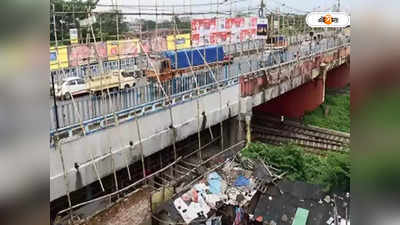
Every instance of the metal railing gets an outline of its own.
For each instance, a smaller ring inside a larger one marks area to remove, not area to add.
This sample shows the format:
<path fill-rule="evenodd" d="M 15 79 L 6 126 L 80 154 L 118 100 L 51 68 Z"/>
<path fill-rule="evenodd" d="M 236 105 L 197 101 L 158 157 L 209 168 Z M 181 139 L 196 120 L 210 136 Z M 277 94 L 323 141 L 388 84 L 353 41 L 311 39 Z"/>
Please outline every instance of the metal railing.
<path fill-rule="evenodd" d="M 51 76 L 54 76 L 55 83 L 60 83 L 64 79 L 68 77 L 81 77 L 83 78 L 87 76 L 97 76 L 101 74 L 98 63 L 93 64 L 85 65 L 78 66 L 52 71 L 49 77 L 49 83 L 51 80 Z M 126 70 L 133 69 L 135 65 L 141 68 L 149 68 L 150 66 L 147 61 L 145 55 L 140 55 L 135 57 L 123 58 L 119 59 L 121 60 L 105 61 L 103 63 L 103 67 L 105 72 L 107 72 L 118 69 L 122 69 Z M 238 54 L 244 51 L 259 49 L 263 46 L 263 40 L 247 40 L 249 41 L 234 43 L 223 46 L 225 54 Z"/>

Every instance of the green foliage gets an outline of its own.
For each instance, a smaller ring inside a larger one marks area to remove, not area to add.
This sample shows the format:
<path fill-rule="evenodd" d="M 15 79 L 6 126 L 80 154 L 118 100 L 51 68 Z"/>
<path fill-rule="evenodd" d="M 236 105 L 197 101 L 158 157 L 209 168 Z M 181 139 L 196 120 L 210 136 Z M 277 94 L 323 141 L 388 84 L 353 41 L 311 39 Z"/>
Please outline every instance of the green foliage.
<path fill-rule="evenodd" d="M 89 0 L 85 1 L 81 0 L 50 0 L 51 7 L 50 14 L 50 40 L 53 45 L 55 40 L 54 34 L 53 8 L 53 3 L 56 12 L 68 12 L 55 15 L 57 35 L 57 39 L 60 45 L 65 44 L 69 44 L 69 29 L 74 28 L 78 28 L 79 38 L 81 40 L 86 40 L 87 34 L 90 34 L 90 30 L 86 28 L 81 28 L 78 21 L 87 18 L 89 14 L 81 12 L 89 12 L 96 8 L 96 6 L 99 0 Z M 101 22 L 101 32 L 105 40 L 110 39 L 107 37 L 115 36 L 117 33 L 116 25 L 117 21 L 116 13 L 122 13 L 118 11 L 114 13 L 97 14 L 96 18 L 97 22 L 93 26 L 94 31 L 96 38 L 100 38 L 100 20 Z M 118 19 L 119 33 L 122 34 L 128 31 L 128 24 L 125 20 L 125 16 L 119 15 Z M 60 41 L 65 40 L 67 41 Z"/>
<path fill-rule="evenodd" d="M 251 143 L 243 150 L 242 155 L 249 158 L 259 158 L 267 162 L 267 163 L 287 172 L 286 178 L 290 180 L 296 180 L 321 185 L 328 191 L 335 189 L 339 189 L 345 191 L 349 191 L 350 187 L 350 158 L 348 154 L 329 153 L 326 157 L 321 157 L 307 153 L 299 146 L 292 144 L 277 146 L 265 144 L 258 142 L 256 143 Z"/>
<path fill-rule="evenodd" d="M 304 123 L 309 125 L 313 125 L 327 128 L 341 131 L 346 132 L 350 132 L 350 94 L 341 94 L 339 95 L 326 95 L 325 102 L 318 108 L 312 112 L 308 113 L 304 116 Z M 324 110 L 328 110 L 328 114 L 326 116 Z"/>

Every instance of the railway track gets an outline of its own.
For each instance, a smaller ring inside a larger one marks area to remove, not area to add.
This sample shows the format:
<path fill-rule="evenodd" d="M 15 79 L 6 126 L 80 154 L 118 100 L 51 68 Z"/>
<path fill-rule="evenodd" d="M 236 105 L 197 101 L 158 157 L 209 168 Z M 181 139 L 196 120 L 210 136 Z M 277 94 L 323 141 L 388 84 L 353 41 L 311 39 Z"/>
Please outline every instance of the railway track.
<path fill-rule="evenodd" d="M 252 130 L 252 136 L 254 140 L 258 140 L 272 144 L 280 144 L 292 142 L 303 147 L 308 151 L 319 154 L 323 154 L 327 151 L 330 151 L 342 153 L 346 153 L 346 147 L 348 147 L 350 143 L 350 135 L 347 133 L 311 126 L 307 126 L 292 120 L 287 120 L 281 121 L 280 118 L 262 115 L 254 115 L 252 119 L 251 132 Z"/>

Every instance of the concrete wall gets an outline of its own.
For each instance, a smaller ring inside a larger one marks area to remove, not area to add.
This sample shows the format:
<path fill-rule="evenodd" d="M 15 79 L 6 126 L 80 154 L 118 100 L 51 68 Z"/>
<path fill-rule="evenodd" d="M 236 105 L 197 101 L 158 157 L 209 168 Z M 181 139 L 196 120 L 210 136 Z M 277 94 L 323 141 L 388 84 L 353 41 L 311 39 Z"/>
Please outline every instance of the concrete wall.
<path fill-rule="evenodd" d="M 56 199 L 66 194 L 66 183 L 64 180 L 60 151 L 62 153 L 69 183 L 69 191 L 76 190 L 97 180 L 97 178 L 91 158 L 93 157 L 100 177 L 106 176 L 112 173 L 112 157 L 115 162 L 115 166 L 116 170 L 121 169 L 134 162 L 140 157 L 140 148 L 138 135 L 135 121 L 130 121 L 111 128 L 100 131 L 78 139 L 61 144 L 54 149 L 50 149 L 50 183 L 51 189 L 50 200 Z M 173 132 L 169 127 L 171 123 L 169 108 L 154 113 L 145 115 L 138 119 L 143 147 L 144 155 L 148 156 L 172 144 L 173 136 Z M 203 111 L 206 113 L 208 127 L 227 119 L 229 115 L 232 117 L 238 115 L 239 109 L 239 86 L 235 85 L 222 90 L 220 95 L 217 91 L 201 97 L 199 103 L 200 125 L 203 119 L 201 115 Z M 191 135 L 197 132 L 198 127 L 197 112 L 197 100 L 192 100 L 172 107 L 173 125 L 177 130 L 177 141 L 182 140 Z M 77 181 L 76 170 L 73 163 L 77 163 L 80 165 L 79 169 L 82 179 L 81 181 Z M 130 141 L 134 142 L 132 148 L 128 147 Z M 222 103 L 220 108 L 220 98 Z"/>

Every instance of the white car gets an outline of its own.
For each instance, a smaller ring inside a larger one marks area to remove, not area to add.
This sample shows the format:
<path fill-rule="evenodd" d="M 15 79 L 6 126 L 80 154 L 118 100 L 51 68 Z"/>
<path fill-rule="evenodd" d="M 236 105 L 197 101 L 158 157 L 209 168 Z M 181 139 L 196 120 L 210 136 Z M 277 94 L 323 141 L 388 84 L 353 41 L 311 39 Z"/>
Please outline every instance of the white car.
<path fill-rule="evenodd" d="M 56 97 L 57 97 L 63 100 L 66 99 L 70 99 L 72 95 L 73 96 L 81 94 L 88 93 L 88 89 L 86 84 L 84 80 L 80 77 L 67 77 L 69 78 L 65 78 L 60 86 L 56 85 L 55 86 L 55 91 Z"/>

